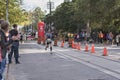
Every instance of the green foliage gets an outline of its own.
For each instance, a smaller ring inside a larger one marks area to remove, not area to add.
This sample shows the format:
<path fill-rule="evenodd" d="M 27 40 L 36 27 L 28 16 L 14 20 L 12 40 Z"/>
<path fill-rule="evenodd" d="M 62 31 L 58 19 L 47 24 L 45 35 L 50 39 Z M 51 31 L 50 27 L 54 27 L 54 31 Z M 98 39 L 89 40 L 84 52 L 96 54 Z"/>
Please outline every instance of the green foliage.
<path fill-rule="evenodd" d="M 65 2 L 67 3 L 63 3 L 59 6 L 57 8 L 55 12 L 53 12 L 53 15 L 46 16 L 46 22 L 49 23 L 51 19 L 55 25 L 53 26 L 56 26 L 57 31 L 58 30 L 62 29 L 64 31 L 70 31 L 70 27 L 72 26 L 71 18 L 72 20 L 73 10 L 70 8 L 73 8 L 71 3 L 69 2 Z M 51 16 L 51 17 L 50 18 L 50 16 Z"/>
<path fill-rule="evenodd" d="M 40 7 L 36 7 L 31 13 L 31 21 L 34 27 L 34 29 L 37 29 L 37 25 L 39 21 L 44 21 L 45 14 L 41 9 Z"/>
<path fill-rule="evenodd" d="M 72 0 L 72 2 L 67 2 L 63 3 L 57 7 L 57 8 L 52 16 L 53 19 L 51 20 L 53 21 L 55 26 L 58 30 L 69 31 L 74 32 L 79 31 L 85 28 L 86 28 L 86 27 L 89 22 L 91 29 L 95 29 L 102 30 L 106 32 L 112 31 L 115 32 L 120 30 L 120 0 Z M 50 17 L 45 16 L 48 18 L 50 18 Z M 46 19 L 48 20 L 50 19 Z"/>
<path fill-rule="evenodd" d="M 33 29 L 37 29 L 37 24 L 39 20 L 43 20 L 44 18 L 44 13 L 40 10 L 42 9 L 38 7 L 34 10 L 30 12 L 31 11 L 26 11 L 26 10 L 21 8 L 22 2 L 22 0 L 8 0 L 8 12 L 9 16 L 8 14 L 9 21 L 11 25 L 15 23 L 16 23 L 23 26 L 29 26 L 31 24 L 36 27 Z M 6 0 L 0 0 L 0 19 L 2 19 L 6 20 Z"/>
<path fill-rule="evenodd" d="M 22 11 L 20 7 L 20 3 L 19 0 L 8 0 L 8 9 L 9 17 L 9 21 L 11 24 L 14 23 L 19 23 L 23 20 L 21 19 L 20 19 L 22 15 Z M 1 18 L 5 20 L 6 14 L 6 0 L 1 0 L 0 3 L 1 3 L 0 10 L 0 18 Z"/>

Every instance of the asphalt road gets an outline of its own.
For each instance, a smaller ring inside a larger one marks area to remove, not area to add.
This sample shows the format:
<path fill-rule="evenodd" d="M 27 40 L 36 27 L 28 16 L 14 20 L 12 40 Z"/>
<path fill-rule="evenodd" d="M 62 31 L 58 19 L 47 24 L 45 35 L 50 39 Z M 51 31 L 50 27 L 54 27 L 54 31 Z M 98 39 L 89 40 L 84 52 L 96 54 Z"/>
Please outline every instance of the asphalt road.
<path fill-rule="evenodd" d="M 108 60 L 112 58 L 106 58 L 106 60 L 103 56 L 102 58 L 95 55 L 94 56 L 90 54 L 83 54 L 86 52 L 81 51 L 80 55 L 78 52 L 80 51 L 76 51 L 71 49 L 66 49 L 58 47 L 54 47 L 53 50 L 54 48 L 53 55 L 52 53 L 51 55 L 49 50 L 45 51 L 43 45 L 39 45 L 34 42 L 27 42 L 21 45 L 20 46 L 20 60 L 21 64 L 17 64 L 13 63 L 9 65 L 9 67 L 8 80 L 120 80 L 119 75 L 120 75 L 119 71 L 117 72 L 120 68 L 118 65 L 120 65 L 119 61 L 117 62 L 112 60 Z M 113 68 L 116 64 L 119 67 L 117 69 L 115 66 L 115 72 Z M 105 61 L 105 64 L 104 62 L 100 62 L 100 65 L 98 65 L 98 61 L 97 60 L 101 61 Z M 106 66 L 108 67 L 109 65 L 110 63 L 110 68 L 106 68 Z M 113 65 L 111 64 L 115 64 L 115 65 Z M 14 58 L 13 61 L 14 63 Z M 108 62 L 109 64 L 106 63 Z"/>

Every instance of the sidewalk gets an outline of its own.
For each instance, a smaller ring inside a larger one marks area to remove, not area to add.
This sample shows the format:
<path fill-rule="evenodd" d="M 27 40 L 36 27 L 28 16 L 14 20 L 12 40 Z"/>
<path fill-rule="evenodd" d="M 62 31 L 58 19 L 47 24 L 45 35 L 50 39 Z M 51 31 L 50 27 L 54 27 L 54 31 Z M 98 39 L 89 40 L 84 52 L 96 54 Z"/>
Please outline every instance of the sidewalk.
<path fill-rule="evenodd" d="M 14 70 L 14 68 L 15 63 L 13 64 L 8 64 L 8 61 L 6 59 L 7 63 L 6 61 L 6 66 L 5 70 L 3 74 L 5 80 L 15 80 L 13 75 L 10 74 L 13 74 Z"/>

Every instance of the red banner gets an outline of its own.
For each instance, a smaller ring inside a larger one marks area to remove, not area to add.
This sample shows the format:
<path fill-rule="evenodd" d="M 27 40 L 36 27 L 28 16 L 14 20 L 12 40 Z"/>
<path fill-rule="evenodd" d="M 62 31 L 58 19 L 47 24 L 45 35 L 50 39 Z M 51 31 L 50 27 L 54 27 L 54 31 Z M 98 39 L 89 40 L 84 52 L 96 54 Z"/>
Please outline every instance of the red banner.
<path fill-rule="evenodd" d="M 40 42 L 44 40 L 44 34 L 45 30 L 44 32 L 44 26 L 45 26 L 44 22 L 38 22 L 38 43 L 42 43 Z"/>
<path fill-rule="evenodd" d="M 44 37 L 44 24 L 45 26 L 44 22 L 39 22 L 38 25 L 38 37 Z"/>

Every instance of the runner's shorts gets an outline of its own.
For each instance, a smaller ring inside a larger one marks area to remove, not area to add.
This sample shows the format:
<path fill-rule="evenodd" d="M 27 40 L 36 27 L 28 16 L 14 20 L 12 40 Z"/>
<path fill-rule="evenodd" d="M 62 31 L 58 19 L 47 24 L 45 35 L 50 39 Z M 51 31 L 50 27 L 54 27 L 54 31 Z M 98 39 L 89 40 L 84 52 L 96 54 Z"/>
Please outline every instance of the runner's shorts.
<path fill-rule="evenodd" d="M 52 40 L 51 39 L 47 39 L 47 44 L 51 44 L 52 42 Z"/>

